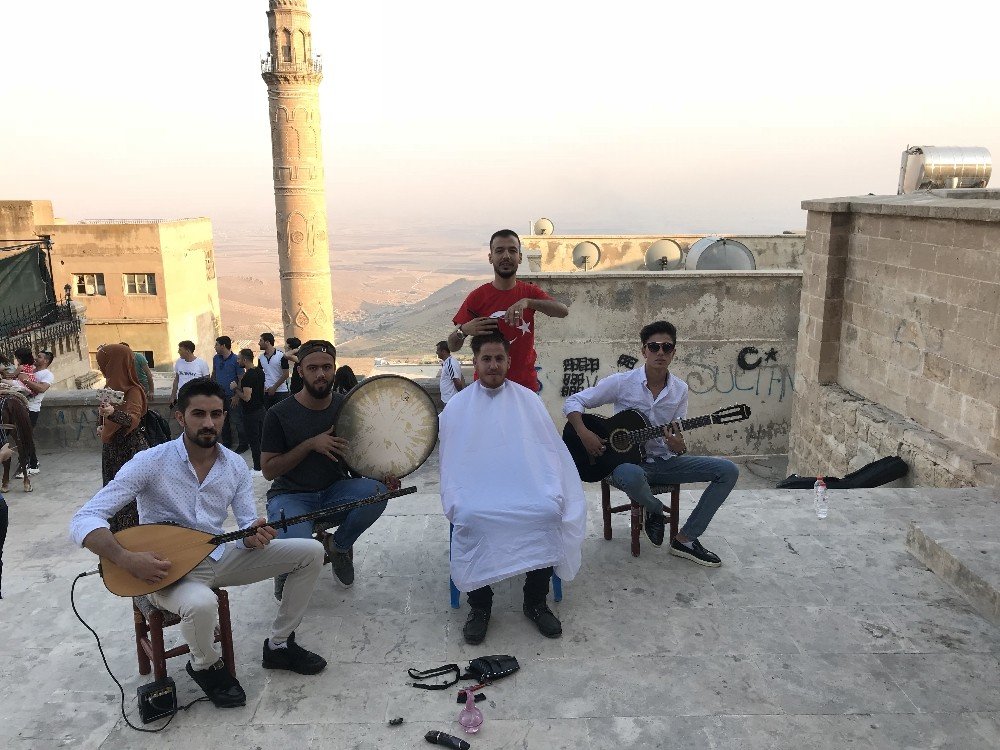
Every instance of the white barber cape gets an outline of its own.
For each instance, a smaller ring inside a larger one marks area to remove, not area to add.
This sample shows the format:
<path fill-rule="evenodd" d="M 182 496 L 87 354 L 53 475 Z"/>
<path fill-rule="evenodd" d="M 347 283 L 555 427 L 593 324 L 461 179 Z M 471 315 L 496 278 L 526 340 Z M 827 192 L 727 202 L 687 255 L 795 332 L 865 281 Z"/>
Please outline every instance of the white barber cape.
<path fill-rule="evenodd" d="M 569 453 L 539 397 L 529 389 L 508 380 L 497 389 L 484 388 L 478 380 L 451 398 L 440 416 L 440 450 L 441 494 L 444 513 L 454 527 L 451 545 L 451 577 L 459 591 L 467 592 L 525 572 L 551 566 L 562 580 L 572 580 L 580 569 L 582 545 L 586 529 L 586 507 L 582 483 Z"/>

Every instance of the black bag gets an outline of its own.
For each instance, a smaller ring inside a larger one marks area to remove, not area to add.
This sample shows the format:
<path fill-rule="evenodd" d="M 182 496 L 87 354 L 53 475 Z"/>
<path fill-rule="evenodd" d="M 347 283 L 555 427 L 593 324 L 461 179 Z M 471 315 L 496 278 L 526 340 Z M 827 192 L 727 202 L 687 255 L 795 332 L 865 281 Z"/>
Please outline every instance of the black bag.
<path fill-rule="evenodd" d="M 148 409 L 143 419 L 141 427 L 150 448 L 168 441 L 171 439 L 169 423 L 156 411 Z"/>
<path fill-rule="evenodd" d="M 408 669 L 408 675 L 415 680 L 424 680 L 429 678 L 442 676 L 453 673 L 455 678 L 444 684 L 428 685 L 417 682 L 409 683 L 412 687 L 428 690 L 443 690 L 455 685 L 459 680 L 472 679 L 480 683 L 487 683 L 514 673 L 519 669 L 519 665 L 515 657 L 508 655 L 493 655 L 476 658 L 471 661 L 465 674 L 461 674 L 460 669 L 457 664 L 449 664 L 423 671 Z"/>
<path fill-rule="evenodd" d="M 881 458 L 843 477 L 829 476 L 823 477 L 829 489 L 853 489 L 878 487 L 901 478 L 908 473 L 908 465 L 898 456 Z M 815 477 L 803 477 L 793 473 L 775 486 L 780 489 L 811 489 L 815 482 Z"/>

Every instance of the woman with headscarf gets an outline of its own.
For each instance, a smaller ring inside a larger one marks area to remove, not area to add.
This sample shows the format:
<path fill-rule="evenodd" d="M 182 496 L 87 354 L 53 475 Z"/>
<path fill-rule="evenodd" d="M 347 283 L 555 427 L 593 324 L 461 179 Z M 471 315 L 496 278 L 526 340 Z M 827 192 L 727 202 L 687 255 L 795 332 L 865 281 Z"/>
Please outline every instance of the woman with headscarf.
<path fill-rule="evenodd" d="M 107 485 L 115 476 L 120 468 L 138 452 L 147 448 L 148 444 L 140 428 L 147 409 L 146 392 L 139 380 L 131 348 L 118 344 L 101 346 L 97 354 L 97 363 L 106 380 L 107 388 L 123 392 L 125 397 L 121 404 L 112 404 L 103 400 L 98 410 L 103 423 L 98 429 L 102 443 L 102 466 L 103 484 Z M 137 524 L 138 518 L 135 501 L 117 513 L 111 520 L 111 530 L 115 531 Z"/>

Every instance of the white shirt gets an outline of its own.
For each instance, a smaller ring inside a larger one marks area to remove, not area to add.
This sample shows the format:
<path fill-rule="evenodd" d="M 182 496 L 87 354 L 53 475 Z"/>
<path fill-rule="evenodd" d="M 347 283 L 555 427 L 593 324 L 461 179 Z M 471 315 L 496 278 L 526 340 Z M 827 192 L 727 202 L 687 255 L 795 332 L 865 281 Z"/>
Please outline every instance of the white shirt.
<path fill-rule="evenodd" d="M 645 365 L 628 372 L 613 374 L 602 379 L 594 386 L 569 396 L 564 403 L 563 412 L 567 416 L 574 412 L 580 412 L 613 402 L 615 414 L 627 409 L 635 409 L 644 415 L 652 426 L 665 425 L 674 420 L 686 418 L 688 405 L 688 385 L 674 374 L 669 374 L 667 385 L 655 399 L 648 387 Z M 666 458 L 676 455 L 668 447 L 663 437 L 646 442 L 645 446 L 647 463 L 657 457 Z"/>
<path fill-rule="evenodd" d="M 447 403 L 458 391 L 454 383 L 454 379 L 461 379 L 462 375 L 461 364 L 455 356 L 450 356 L 442 362 L 442 367 L 439 376 L 441 398 L 443 403 Z"/>
<path fill-rule="evenodd" d="M 51 371 L 47 369 L 36 370 L 34 374 L 36 382 L 41 383 L 45 383 L 51 386 L 54 382 L 54 376 Z M 40 412 L 42 401 L 46 392 L 39 392 L 29 398 L 27 407 L 30 412 Z"/>
<path fill-rule="evenodd" d="M 108 519 L 130 502 L 136 499 L 140 523 L 175 523 L 215 535 L 222 533 L 230 505 L 239 528 L 247 528 L 257 519 L 251 474 L 243 458 L 219 444 L 217 459 L 203 482 L 199 483 L 195 470 L 189 459 L 182 437 L 139 452 L 119 470 L 114 479 L 104 487 L 74 515 L 70 523 L 70 539 L 79 546 L 89 533 L 98 528 L 109 528 Z M 210 556 L 215 561 L 222 557 L 226 547 L 218 546 Z M 229 543 L 245 547 L 242 541 Z"/>
<path fill-rule="evenodd" d="M 259 358 L 259 363 L 264 372 L 264 388 L 269 388 L 275 384 L 283 375 L 284 371 L 281 365 L 284 355 L 283 351 L 279 349 L 275 349 L 274 353 L 269 357 L 262 351 Z M 287 392 L 289 388 L 288 378 L 276 389 L 276 392 Z"/>
<path fill-rule="evenodd" d="M 192 361 L 188 362 L 182 358 L 177 359 L 174 366 L 174 370 L 178 377 L 177 388 L 178 392 L 187 383 L 197 378 L 210 376 L 211 372 L 209 366 L 205 361 L 199 357 L 195 357 Z"/>

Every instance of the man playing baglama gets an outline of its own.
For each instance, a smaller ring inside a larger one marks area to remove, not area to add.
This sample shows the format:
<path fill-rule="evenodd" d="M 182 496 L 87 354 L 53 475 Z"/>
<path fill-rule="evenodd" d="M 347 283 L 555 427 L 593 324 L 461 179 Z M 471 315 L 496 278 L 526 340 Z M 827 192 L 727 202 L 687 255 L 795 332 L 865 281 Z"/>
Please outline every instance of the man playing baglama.
<path fill-rule="evenodd" d="M 249 584 L 282 574 L 287 575 L 285 594 L 263 647 L 263 668 L 288 670 L 303 674 L 316 674 L 326 667 L 326 660 L 296 644 L 294 631 L 301 621 L 323 563 L 323 546 L 311 539 L 275 540 L 276 531 L 256 516 L 251 474 L 243 458 L 217 443 L 225 417 L 222 387 L 208 377 L 191 381 L 179 390 L 175 415 L 184 430 L 180 438 L 140 452 L 120 469 L 115 477 L 75 514 L 69 527 L 73 541 L 110 560 L 134 576 L 153 585 L 164 578 L 172 563 L 151 553 L 131 552 L 121 547 L 109 529 L 108 519 L 132 500 L 137 500 L 140 523 L 175 523 L 215 535 L 221 534 L 230 507 L 240 528 L 257 527 L 256 535 L 220 546 L 181 580 L 148 596 L 154 605 L 181 616 L 181 631 L 192 655 L 186 670 L 217 707 L 245 706 L 245 692 L 225 667 L 213 638 L 217 620 L 217 599 L 211 588 Z"/>
<path fill-rule="evenodd" d="M 268 518 L 273 521 L 279 519 L 282 511 L 289 517 L 336 506 L 385 492 L 387 484 L 393 491 L 399 487 L 398 479 L 387 477 L 384 483 L 367 478 L 349 478 L 341 460 L 348 445 L 347 439 L 332 434 L 336 415 L 344 397 L 332 390 L 336 366 L 336 349 L 329 341 L 309 340 L 298 351 L 298 368 L 303 379 L 303 389 L 291 397 L 280 401 L 269 409 L 265 418 L 261 448 L 261 465 L 264 478 L 273 481 L 267 495 Z M 339 525 L 336 532 L 326 537 L 325 544 L 335 577 L 346 588 L 355 581 L 351 549 L 356 540 L 380 517 L 387 504 L 383 502 L 353 509 L 342 518 L 333 518 Z M 310 538 L 313 524 L 305 522 L 290 526 L 278 535 L 283 538 Z M 275 597 L 282 598 L 283 578 L 275 578 Z"/>
<path fill-rule="evenodd" d="M 440 416 L 441 495 L 444 513 L 452 524 L 451 577 L 458 589 L 467 593 L 471 610 L 463 631 L 466 642 L 476 645 L 484 640 L 491 615 L 492 584 L 525 572 L 523 612 L 547 638 L 560 637 L 562 625 L 546 604 L 553 569 L 563 580 L 572 580 L 579 569 L 586 522 L 584 491 L 574 464 L 543 405 L 534 392 L 506 378 L 510 362 L 508 341 L 498 332 L 473 337 L 472 344 L 477 381 L 453 396 Z"/>
<path fill-rule="evenodd" d="M 551 317 L 562 318 L 568 316 L 568 307 L 552 298 L 537 285 L 518 280 L 516 276 L 522 257 L 519 237 L 513 230 L 503 229 L 494 233 L 490 239 L 488 261 L 494 269 L 494 280 L 471 291 L 453 318 L 456 327 L 448 337 L 448 344 L 453 353 L 461 348 L 466 337 L 499 331 L 510 345 L 510 366 L 507 379 L 538 393 L 540 387 L 535 369 L 536 354 L 534 346 L 534 316 L 535 310 Z"/>
<path fill-rule="evenodd" d="M 670 553 L 708 567 L 718 567 L 722 562 L 717 555 L 703 547 L 697 538 L 703 534 L 714 515 L 734 487 L 738 477 L 738 467 L 727 459 L 702 456 L 685 456 L 687 450 L 677 421 L 686 417 L 688 402 L 688 385 L 669 371 L 676 345 L 676 328 L 668 321 L 658 321 L 641 328 L 640 337 L 645 366 L 623 373 L 616 373 L 600 380 L 596 385 L 567 397 L 563 410 L 590 455 L 602 455 L 606 448 L 601 438 L 583 425 L 582 414 L 586 409 L 614 403 L 614 413 L 633 408 L 642 413 L 652 425 L 672 425 L 664 430 L 664 437 L 646 442 L 646 462 L 641 466 L 630 464 L 620 464 L 607 479 L 610 484 L 626 492 L 631 501 L 645 506 L 645 533 L 653 545 L 659 547 L 664 541 L 665 520 L 662 502 L 651 492 L 650 485 L 709 482 L 693 512 L 670 544 Z"/>

